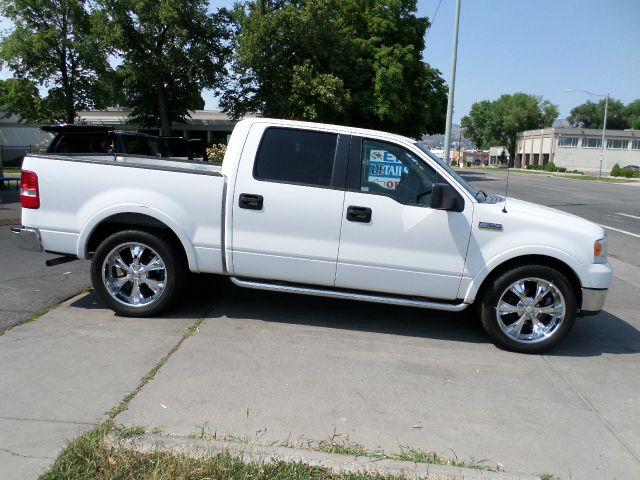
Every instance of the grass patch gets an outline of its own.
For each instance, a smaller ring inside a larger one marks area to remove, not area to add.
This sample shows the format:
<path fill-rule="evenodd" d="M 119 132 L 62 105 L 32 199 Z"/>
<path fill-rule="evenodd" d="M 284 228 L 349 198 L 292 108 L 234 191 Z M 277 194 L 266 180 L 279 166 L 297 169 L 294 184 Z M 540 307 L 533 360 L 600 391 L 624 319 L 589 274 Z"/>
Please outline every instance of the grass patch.
<path fill-rule="evenodd" d="M 279 461 L 273 463 L 247 462 L 238 457 L 225 453 L 199 458 L 159 451 L 145 453 L 119 447 L 110 444 L 103 439 L 109 427 L 104 424 L 95 428 L 90 432 L 72 441 L 59 456 L 52 468 L 40 477 L 40 480 L 68 480 L 153 479 L 202 479 L 231 480 L 267 479 L 288 480 L 405 480 L 405 477 L 386 475 L 358 473 L 335 473 L 328 469 L 300 463 Z"/>
<path fill-rule="evenodd" d="M 9 174 L 20 174 L 21 172 L 21 168 L 19 167 L 4 167 L 3 169 L 3 173 L 4 175 Z"/>

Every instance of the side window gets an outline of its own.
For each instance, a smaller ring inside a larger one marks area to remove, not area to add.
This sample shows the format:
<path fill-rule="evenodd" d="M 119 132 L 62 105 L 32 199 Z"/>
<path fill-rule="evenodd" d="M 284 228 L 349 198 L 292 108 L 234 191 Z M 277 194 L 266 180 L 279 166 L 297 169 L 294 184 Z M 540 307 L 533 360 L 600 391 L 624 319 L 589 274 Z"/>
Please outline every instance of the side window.
<path fill-rule="evenodd" d="M 265 132 L 258 151 L 254 168 L 254 175 L 256 179 L 317 186 L 330 187 L 332 178 L 337 141 L 337 135 L 333 134 L 283 128 L 269 128 Z"/>
<path fill-rule="evenodd" d="M 362 150 L 360 191 L 388 195 L 400 203 L 407 205 L 430 205 L 432 188 L 437 179 L 437 173 L 420 159 L 406 149 L 390 143 L 368 140 L 364 140 Z"/>
<path fill-rule="evenodd" d="M 160 156 L 161 154 L 158 140 L 154 138 L 142 136 L 130 135 L 124 134 L 122 138 L 124 144 L 125 152 L 132 155 L 156 156 Z"/>

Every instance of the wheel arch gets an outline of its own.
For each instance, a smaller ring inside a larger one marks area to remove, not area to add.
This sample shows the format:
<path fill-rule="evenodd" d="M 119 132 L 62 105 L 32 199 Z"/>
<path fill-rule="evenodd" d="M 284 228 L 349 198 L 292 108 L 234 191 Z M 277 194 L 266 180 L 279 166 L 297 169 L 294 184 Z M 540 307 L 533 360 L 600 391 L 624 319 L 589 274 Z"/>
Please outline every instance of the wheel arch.
<path fill-rule="evenodd" d="M 147 208 L 144 213 L 134 211 L 114 212 L 104 213 L 93 218 L 82 231 L 78 243 L 78 257 L 83 258 L 91 258 L 100 243 L 111 235 L 120 231 L 131 229 L 137 229 L 161 234 L 164 238 L 172 243 L 184 257 L 188 264 L 190 270 L 197 271 L 197 262 L 195 253 L 185 232 L 180 229 L 170 218 L 156 212 L 149 212 Z"/>
<path fill-rule="evenodd" d="M 533 254 L 529 255 L 523 255 L 508 259 L 497 265 L 491 270 L 487 272 L 484 278 L 479 282 L 474 281 L 467 293 L 467 297 L 473 296 L 473 302 L 477 300 L 480 293 L 484 291 L 488 284 L 507 271 L 521 266 L 534 265 L 543 265 L 554 269 L 561 273 L 568 280 L 576 295 L 576 304 L 579 310 L 582 304 L 582 291 L 580 278 L 574 269 L 567 263 L 557 258 L 548 255 Z"/>

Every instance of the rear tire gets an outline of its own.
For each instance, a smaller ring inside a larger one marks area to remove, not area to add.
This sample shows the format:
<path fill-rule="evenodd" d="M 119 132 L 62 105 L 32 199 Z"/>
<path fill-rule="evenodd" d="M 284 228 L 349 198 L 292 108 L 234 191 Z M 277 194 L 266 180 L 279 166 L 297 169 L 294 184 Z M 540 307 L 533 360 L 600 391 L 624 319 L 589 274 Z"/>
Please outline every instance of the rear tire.
<path fill-rule="evenodd" d="M 186 275 L 186 269 L 182 255 L 173 244 L 155 233 L 139 230 L 126 230 L 111 235 L 100 244 L 96 251 L 91 264 L 91 277 L 93 286 L 100 299 L 110 308 L 119 315 L 134 317 L 146 317 L 159 314 L 172 304 L 180 294 Z"/>
<path fill-rule="evenodd" d="M 575 323 L 577 308 L 576 293 L 564 275 L 552 268 L 540 265 L 533 265 L 513 268 L 500 275 L 487 285 L 480 302 L 480 315 L 483 327 L 496 344 L 510 350 L 523 353 L 538 353 L 548 350 L 564 340 Z"/>

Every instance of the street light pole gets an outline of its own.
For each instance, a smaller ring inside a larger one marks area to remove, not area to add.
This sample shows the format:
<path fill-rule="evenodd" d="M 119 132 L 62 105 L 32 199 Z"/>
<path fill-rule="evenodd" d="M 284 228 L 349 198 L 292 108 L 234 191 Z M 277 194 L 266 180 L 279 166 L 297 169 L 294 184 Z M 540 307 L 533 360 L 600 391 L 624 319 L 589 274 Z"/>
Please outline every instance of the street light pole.
<path fill-rule="evenodd" d="M 605 97 L 605 107 L 603 123 L 601 143 L 600 160 L 598 176 L 598 179 L 601 180 L 602 174 L 602 169 L 604 157 L 605 141 L 606 128 L 608 111 L 608 102 L 610 97 L 610 93 L 604 94 L 598 94 L 590 92 L 585 90 L 577 89 L 566 89 L 565 92 L 582 92 L 595 97 Z"/>
<path fill-rule="evenodd" d="M 602 170 L 604 155 L 605 141 L 605 137 L 607 118 L 608 109 L 609 93 L 607 93 L 605 100 L 605 108 L 603 124 L 602 135 L 601 149 L 600 156 L 600 162 L 598 179 L 600 180 L 602 175 Z"/>
<path fill-rule="evenodd" d="M 444 156 L 444 160 L 448 165 L 450 162 L 449 156 L 450 150 L 450 140 L 451 132 L 454 97 L 457 54 L 458 39 L 459 21 L 461 0 L 456 0 L 456 8 L 452 55 L 451 75 L 449 89 L 445 133 Z"/>

